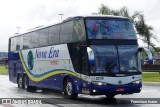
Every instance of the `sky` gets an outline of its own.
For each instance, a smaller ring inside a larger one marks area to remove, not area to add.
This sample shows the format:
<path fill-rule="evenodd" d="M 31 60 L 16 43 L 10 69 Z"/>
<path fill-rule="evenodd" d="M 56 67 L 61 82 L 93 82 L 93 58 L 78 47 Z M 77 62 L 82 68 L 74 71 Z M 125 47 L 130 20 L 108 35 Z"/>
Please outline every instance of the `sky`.
<path fill-rule="evenodd" d="M 8 41 L 9 37 L 14 36 L 15 33 L 18 33 L 18 28 L 16 27 L 19 27 L 19 33 L 22 33 L 28 30 L 38 26 L 44 25 L 48 25 L 56 23 L 61 22 L 61 18 L 59 14 L 64 14 L 62 18 L 65 19 L 69 17 L 80 15 L 91 15 L 91 13 L 97 13 L 99 8 L 100 8 L 101 4 L 108 6 L 113 9 L 118 9 L 124 6 L 128 7 L 128 8 L 131 14 L 135 11 L 139 11 L 143 13 L 145 17 L 146 23 L 154 27 L 154 32 L 153 32 L 158 38 L 159 41 L 160 39 L 160 12 L 159 8 L 160 0 L 0 0 L 0 41 L 1 39 L 0 46 L 0 52 L 7 52 L 8 50 Z M 157 42 L 153 40 L 154 44 L 159 47 L 160 47 L 160 43 Z M 140 46 L 144 46 L 145 44 L 140 41 L 139 42 Z"/>

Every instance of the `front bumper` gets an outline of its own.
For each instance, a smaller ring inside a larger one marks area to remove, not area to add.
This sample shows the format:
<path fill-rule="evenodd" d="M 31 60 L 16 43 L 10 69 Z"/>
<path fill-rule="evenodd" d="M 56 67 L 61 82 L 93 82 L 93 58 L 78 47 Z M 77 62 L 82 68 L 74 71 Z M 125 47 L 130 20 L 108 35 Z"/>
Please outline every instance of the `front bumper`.
<path fill-rule="evenodd" d="M 93 95 L 100 95 L 115 94 L 128 94 L 139 93 L 141 91 L 142 85 L 143 84 L 132 84 L 130 85 L 115 85 L 101 86 L 97 86 L 93 85 L 90 91 L 90 94 Z"/>

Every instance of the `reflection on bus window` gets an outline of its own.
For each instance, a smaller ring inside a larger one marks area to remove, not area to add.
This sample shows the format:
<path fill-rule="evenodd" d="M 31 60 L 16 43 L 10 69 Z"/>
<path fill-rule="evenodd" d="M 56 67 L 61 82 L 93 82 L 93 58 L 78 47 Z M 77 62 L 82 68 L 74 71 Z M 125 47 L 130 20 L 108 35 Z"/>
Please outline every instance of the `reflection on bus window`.
<path fill-rule="evenodd" d="M 88 38 L 91 39 L 136 39 L 136 35 L 132 24 L 129 20 L 119 20 L 114 19 L 110 20 L 86 20 L 87 30 Z"/>

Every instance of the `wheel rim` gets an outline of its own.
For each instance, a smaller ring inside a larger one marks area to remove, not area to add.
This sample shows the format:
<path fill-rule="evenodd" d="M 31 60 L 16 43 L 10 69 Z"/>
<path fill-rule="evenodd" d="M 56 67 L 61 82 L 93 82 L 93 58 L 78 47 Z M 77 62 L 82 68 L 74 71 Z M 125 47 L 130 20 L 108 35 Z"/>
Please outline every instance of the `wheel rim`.
<path fill-rule="evenodd" d="M 72 93 L 72 83 L 70 82 L 68 82 L 66 86 L 66 90 L 68 95 L 71 95 Z"/>
<path fill-rule="evenodd" d="M 19 78 L 19 82 L 17 83 L 19 83 L 19 87 L 22 88 L 22 80 L 23 79 Z"/>

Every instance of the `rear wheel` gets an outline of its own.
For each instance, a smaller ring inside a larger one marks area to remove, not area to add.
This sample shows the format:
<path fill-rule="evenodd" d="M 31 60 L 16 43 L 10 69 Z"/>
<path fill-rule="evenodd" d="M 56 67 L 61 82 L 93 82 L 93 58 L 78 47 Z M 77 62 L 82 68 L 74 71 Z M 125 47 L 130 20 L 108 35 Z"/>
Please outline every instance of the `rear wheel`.
<path fill-rule="evenodd" d="M 17 80 L 18 88 L 22 88 L 22 77 L 18 75 Z"/>
<path fill-rule="evenodd" d="M 23 82 L 22 80 L 23 84 L 22 82 L 22 88 L 25 89 L 27 90 L 25 91 L 32 91 L 32 92 L 36 91 L 36 87 L 30 86 L 29 87 L 29 82 L 26 75 L 23 76 Z"/>
<path fill-rule="evenodd" d="M 64 91 L 64 95 L 68 98 L 77 98 L 78 96 L 78 94 L 76 93 L 74 93 L 73 88 L 73 84 L 68 78 L 67 81 L 65 84 Z"/>
<path fill-rule="evenodd" d="M 22 88 L 24 89 L 28 89 L 28 82 L 27 77 L 28 76 L 24 75 L 22 81 Z"/>

